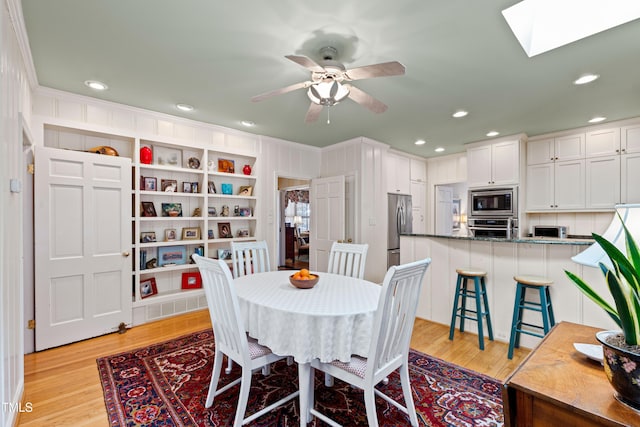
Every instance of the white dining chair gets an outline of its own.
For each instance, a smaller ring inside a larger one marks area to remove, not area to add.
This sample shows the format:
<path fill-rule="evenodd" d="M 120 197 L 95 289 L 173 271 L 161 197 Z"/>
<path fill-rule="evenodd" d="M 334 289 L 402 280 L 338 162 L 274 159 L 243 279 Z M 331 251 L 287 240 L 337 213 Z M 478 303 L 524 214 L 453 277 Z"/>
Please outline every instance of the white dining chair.
<path fill-rule="evenodd" d="M 365 265 L 368 248 L 368 244 L 357 244 L 333 242 L 329 255 L 328 268 L 327 272 L 347 276 L 364 279 Z"/>
<path fill-rule="evenodd" d="M 259 241 L 255 242 L 231 242 L 233 277 L 235 278 L 249 274 L 263 272 L 267 272 L 271 271 L 268 248 L 266 241 Z"/>
<path fill-rule="evenodd" d="M 368 248 L 368 244 L 357 244 L 333 242 L 330 252 L 327 272 L 331 273 L 363 279 L 364 277 L 366 259 Z M 329 374 L 325 374 L 325 386 L 332 387 L 334 383 L 333 379 Z"/>
<path fill-rule="evenodd" d="M 408 367 L 408 357 L 410 341 L 423 279 L 432 259 L 428 258 L 398 266 L 392 266 L 385 275 L 379 302 L 375 317 L 370 347 L 367 358 L 353 355 L 348 363 L 337 361 L 323 363 L 316 359 L 311 362 L 313 379 L 313 370 L 318 369 L 332 376 L 364 390 L 364 395 L 368 424 L 372 427 L 378 426 L 375 402 L 375 396 L 377 395 L 407 414 L 412 426 L 416 427 L 418 422 L 412 395 Z M 403 406 L 374 387 L 397 369 L 399 370 L 405 404 Z M 339 425 L 313 408 L 313 388 L 312 386 L 309 397 L 310 413 L 333 426 Z"/>
<path fill-rule="evenodd" d="M 299 391 L 294 392 L 248 417 L 244 417 L 246 410 L 251 384 L 252 372 L 286 357 L 273 354 L 269 348 L 261 345 L 246 334 L 240 312 L 238 300 L 234 289 L 232 275 L 226 263 L 221 260 L 214 260 L 194 254 L 192 257 L 196 263 L 200 272 L 205 292 L 214 333 L 215 345 L 214 365 L 205 405 L 206 409 L 213 406 L 214 398 L 240 382 L 240 392 L 233 427 L 239 427 L 250 422 L 299 395 Z M 217 388 L 223 362 L 223 354 L 234 361 L 243 368 L 241 377 L 221 388 Z"/>

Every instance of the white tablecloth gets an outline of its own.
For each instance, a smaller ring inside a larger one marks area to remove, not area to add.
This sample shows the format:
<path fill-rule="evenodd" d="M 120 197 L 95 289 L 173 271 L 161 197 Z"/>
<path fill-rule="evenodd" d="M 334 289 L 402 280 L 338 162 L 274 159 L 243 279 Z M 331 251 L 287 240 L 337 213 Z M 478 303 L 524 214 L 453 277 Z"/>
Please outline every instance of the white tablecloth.
<path fill-rule="evenodd" d="M 297 363 L 308 363 L 316 357 L 326 363 L 336 359 L 347 362 L 352 354 L 366 357 L 369 349 L 374 314 L 377 307 L 381 286 L 368 281 L 327 273 L 319 273 L 320 279 L 313 289 L 299 289 L 290 284 L 289 277 L 293 271 L 276 271 L 243 276 L 234 280 L 245 327 L 250 335 L 277 354 L 293 356 Z"/>

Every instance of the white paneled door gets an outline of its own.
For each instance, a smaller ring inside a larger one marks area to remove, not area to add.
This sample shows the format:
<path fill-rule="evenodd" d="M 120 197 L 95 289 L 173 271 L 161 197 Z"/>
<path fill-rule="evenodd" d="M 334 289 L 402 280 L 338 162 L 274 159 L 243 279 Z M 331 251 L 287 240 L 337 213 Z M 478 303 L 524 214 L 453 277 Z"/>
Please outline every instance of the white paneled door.
<path fill-rule="evenodd" d="M 118 330 L 120 323 L 129 326 L 132 318 L 131 213 L 131 161 L 125 158 L 36 146 L 35 159 L 34 219 L 35 225 L 35 273 L 36 351 L 97 336 Z"/>
<path fill-rule="evenodd" d="M 317 271 L 327 271 L 328 263 L 328 257 L 333 241 L 345 240 L 345 176 L 336 176 L 334 177 L 320 178 L 312 180 L 310 199 L 312 212 L 311 217 L 312 222 L 310 233 L 310 269 Z"/>

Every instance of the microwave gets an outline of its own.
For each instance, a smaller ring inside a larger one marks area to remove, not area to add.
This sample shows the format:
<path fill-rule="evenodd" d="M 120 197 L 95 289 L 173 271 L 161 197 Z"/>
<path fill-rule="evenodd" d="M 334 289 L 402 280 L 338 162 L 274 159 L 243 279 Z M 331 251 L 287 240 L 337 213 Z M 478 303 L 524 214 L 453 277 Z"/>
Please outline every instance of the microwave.
<path fill-rule="evenodd" d="M 469 190 L 468 211 L 468 215 L 472 217 L 481 217 L 485 216 L 498 217 L 518 217 L 518 191 L 517 187 L 504 187 L 502 188 L 497 188 L 475 189 Z"/>
<path fill-rule="evenodd" d="M 542 237 L 563 238 L 567 238 L 567 226 L 547 226 L 537 225 L 533 226 L 532 235 L 534 237 Z"/>

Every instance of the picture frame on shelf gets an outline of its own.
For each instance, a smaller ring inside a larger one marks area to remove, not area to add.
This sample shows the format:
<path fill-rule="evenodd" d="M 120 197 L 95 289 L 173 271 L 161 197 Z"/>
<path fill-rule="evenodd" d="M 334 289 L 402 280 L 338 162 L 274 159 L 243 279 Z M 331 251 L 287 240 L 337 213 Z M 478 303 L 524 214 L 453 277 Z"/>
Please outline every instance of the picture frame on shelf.
<path fill-rule="evenodd" d="M 247 229 L 239 229 L 237 233 L 237 236 L 240 237 L 249 237 L 249 230 Z"/>
<path fill-rule="evenodd" d="M 211 194 L 216 194 L 217 192 L 217 190 L 214 181 L 208 181 L 208 193 Z"/>
<path fill-rule="evenodd" d="M 178 149 L 171 148 L 159 146 L 155 146 L 153 152 L 155 159 L 155 164 L 160 165 L 179 167 L 182 167 L 182 151 Z"/>
<path fill-rule="evenodd" d="M 157 295 L 158 292 L 155 278 L 152 277 L 147 279 L 140 281 L 140 295 L 142 299 L 146 298 L 153 295 Z"/>
<path fill-rule="evenodd" d="M 141 232 L 140 237 L 140 242 L 143 243 L 147 243 L 156 242 L 156 233 L 154 232 Z"/>
<path fill-rule="evenodd" d="M 228 195 L 232 195 L 233 193 L 233 185 L 229 183 L 222 183 L 221 186 L 222 190 L 222 194 Z"/>
<path fill-rule="evenodd" d="M 218 161 L 218 170 L 219 172 L 230 173 L 235 173 L 235 161 L 230 159 L 219 158 Z"/>
<path fill-rule="evenodd" d="M 162 216 L 165 217 L 182 217 L 182 204 L 180 203 L 162 203 Z"/>
<path fill-rule="evenodd" d="M 238 195 L 241 196 L 252 196 L 253 186 L 240 186 L 239 188 Z"/>
<path fill-rule="evenodd" d="M 214 239 L 214 231 L 211 229 L 209 229 L 208 232 L 208 239 Z"/>
<path fill-rule="evenodd" d="M 201 231 L 199 227 L 184 227 L 182 230 L 182 240 L 199 240 L 201 237 Z"/>
<path fill-rule="evenodd" d="M 232 257 L 232 253 L 230 249 L 218 249 L 217 251 L 218 259 L 221 260 L 230 260 Z"/>
<path fill-rule="evenodd" d="M 230 223 L 228 222 L 220 222 L 222 223 L 218 223 L 218 230 L 219 238 L 232 238 L 233 236 L 231 229 Z"/>
<path fill-rule="evenodd" d="M 239 209 L 239 216 L 244 217 L 248 217 L 252 216 L 251 213 L 251 208 L 247 207 L 243 207 Z"/>
<path fill-rule="evenodd" d="M 153 177 L 142 177 L 142 190 L 147 191 L 157 191 L 157 178 Z"/>
<path fill-rule="evenodd" d="M 209 206 L 207 212 L 209 217 L 216 217 L 218 214 L 215 206 Z"/>
<path fill-rule="evenodd" d="M 186 246 L 180 245 L 182 246 L 162 246 L 158 247 L 158 266 L 161 267 L 171 265 L 183 265 L 187 263 L 187 255 Z"/>
<path fill-rule="evenodd" d="M 185 193 L 192 193 L 192 183 L 190 182 L 183 182 L 182 185 L 182 192 Z"/>
<path fill-rule="evenodd" d="M 148 202 L 142 201 L 141 204 L 141 216 L 144 217 L 156 217 L 157 215 L 154 204 L 153 202 Z"/>
<path fill-rule="evenodd" d="M 199 183 L 197 182 L 192 182 L 191 185 L 191 192 L 194 193 L 199 193 Z"/>
<path fill-rule="evenodd" d="M 202 280 L 201 276 L 199 272 L 183 272 L 182 275 L 182 289 L 186 290 L 191 289 L 197 289 L 202 288 Z"/>
<path fill-rule="evenodd" d="M 164 192 L 177 192 L 177 186 L 178 188 L 177 180 L 169 179 L 161 179 L 161 191 Z"/>
<path fill-rule="evenodd" d="M 166 229 L 165 232 L 165 241 L 169 242 L 172 241 L 176 241 L 177 239 L 177 233 L 176 229 L 172 229 L 174 228 L 170 229 Z"/>

